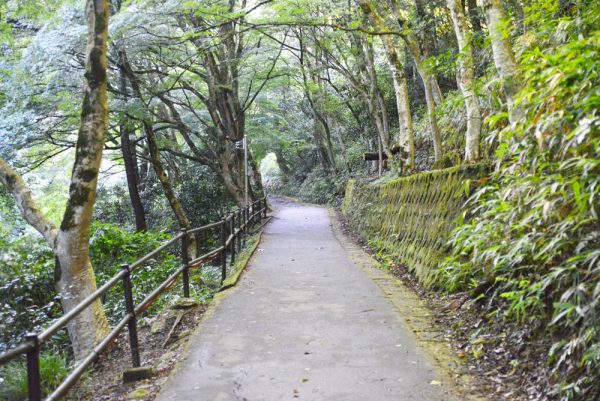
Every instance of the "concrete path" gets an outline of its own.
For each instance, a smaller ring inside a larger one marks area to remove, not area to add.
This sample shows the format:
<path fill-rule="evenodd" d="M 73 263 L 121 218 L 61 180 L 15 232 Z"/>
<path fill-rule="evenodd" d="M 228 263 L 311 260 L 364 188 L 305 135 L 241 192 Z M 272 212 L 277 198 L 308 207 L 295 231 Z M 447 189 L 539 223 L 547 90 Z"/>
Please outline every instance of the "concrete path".
<path fill-rule="evenodd" d="M 169 380 L 156 400 L 163 401 L 220 401 L 228 400 L 267 401 L 290 400 L 375 401 L 394 400 L 448 401 L 453 399 L 430 358 L 416 344 L 412 333 L 407 330 L 399 313 L 386 299 L 380 289 L 350 258 L 333 234 L 326 208 L 277 201 L 273 220 L 265 228 L 261 244 L 239 284 L 200 325 L 190 343 L 188 357 Z"/>

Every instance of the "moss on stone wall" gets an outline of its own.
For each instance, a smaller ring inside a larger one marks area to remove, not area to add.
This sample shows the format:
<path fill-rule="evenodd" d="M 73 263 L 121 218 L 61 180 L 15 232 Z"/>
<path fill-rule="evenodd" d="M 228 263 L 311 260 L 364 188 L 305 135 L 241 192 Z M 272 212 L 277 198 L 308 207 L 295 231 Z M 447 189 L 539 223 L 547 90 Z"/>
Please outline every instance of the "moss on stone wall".
<path fill-rule="evenodd" d="M 444 256 L 447 250 L 447 238 L 454 226 L 457 217 L 461 215 L 467 192 L 467 187 L 477 183 L 487 172 L 487 165 L 469 165 L 423 173 L 401 178 L 378 185 L 362 183 L 353 179 L 348 182 L 342 210 L 352 228 L 366 238 L 378 250 L 390 255 L 397 262 L 407 266 L 421 280 L 426 280 L 430 271 Z"/>

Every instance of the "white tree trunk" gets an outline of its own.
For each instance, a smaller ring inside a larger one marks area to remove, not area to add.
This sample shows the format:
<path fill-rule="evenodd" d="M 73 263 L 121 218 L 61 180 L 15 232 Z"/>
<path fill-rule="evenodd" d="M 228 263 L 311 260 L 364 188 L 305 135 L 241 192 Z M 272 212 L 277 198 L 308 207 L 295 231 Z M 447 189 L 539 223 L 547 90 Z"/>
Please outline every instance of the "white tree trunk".
<path fill-rule="evenodd" d="M 425 65 L 425 57 L 420 48 L 418 41 L 410 27 L 410 23 L 406 17 L 406 13 L 402 10 L 396 1 L 391 2 L 392 10 L 401 30 L 400 34 L 413 58 L 419 74 L 423 82 L 428 112 L 428 116 L 433 144 L 435 161 L 441 160 L 443 152 L 440 134 L 435 113 L 436 109 L 436 100 L 441 103 L 442 95 L 437 80 L 434 75 L 430 73 Z M 364 11 L 370 9 L 372 13 L 375 10 L 369 0 L 358 0 Z"/>
<path fill-rule="evenodd" d="M 410 102 L 408 92 L 408 86 L 404 70 L 404 63 L 397 49 L 397 45 L 392 35 L 382 35 L 381 38 L 392 75 L 399 121 L 399 128 L 398 143 L 401 149 L 401 159 L 403 167 L 414 170 L 414 133 L 410 108 Z M 359 1 L 363 11 L 374 27 L 381 32 L 391 31 L 390 30 L 383 18 L 378 14 L 377 10 L 364 0 Z"/>
<path fill-rule="evenodd" d="M 471 43 L 471 33 L 460 0 L 447 0 L 447 4 L 450 11 L 459 48 L 460 53 L 457 62 L 457 80 L 465 101 L 467 116 L 467 130 L 466 135 L 465 158 L 466 162 L 475 162 L 479 160 L 480 155 L 481 114 L 479 100 L 475 91 L 475 72 L 473 54 Z"/>
<path fill-rule="evenodd" d="M 524 115 L 521 107 L 515 104 L 515 99 L 518 92 L 521 88 L 517 69 L 517 65 L 513 51 L 505 27 L 505 15 L 501 0 L 481 0 L 483 8 L 485 12 L 495 65 L 507 100 L 507 105 L 510 123 L 515 123 Z"/>

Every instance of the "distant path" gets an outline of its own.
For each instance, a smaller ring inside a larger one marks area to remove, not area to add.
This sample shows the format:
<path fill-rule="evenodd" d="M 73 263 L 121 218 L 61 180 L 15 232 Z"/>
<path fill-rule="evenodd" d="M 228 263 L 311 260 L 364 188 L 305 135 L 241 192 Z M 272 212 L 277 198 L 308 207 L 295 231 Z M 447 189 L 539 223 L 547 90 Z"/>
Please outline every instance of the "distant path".
<path fill-rule="evenodd" d="M 274 198 L 275 216 L 265 228 L 261 244 L 239 284 L 199 326 L 190 342 L 188 357 L 169 380 L 157 401 L 211 401 L 234 400 L 260 401 L 297 400 L 366 401 L 454 400 L 447 392 L 447 386 L 436 385 L 442 380 L 425 353 L 415 345 L 415 338 L 406 329 L 398 312 L 386 299 L 380 289 L 359 267 L 355 266 L 332 232 L 327 208 L 299 205 L 283 198 Z"/>

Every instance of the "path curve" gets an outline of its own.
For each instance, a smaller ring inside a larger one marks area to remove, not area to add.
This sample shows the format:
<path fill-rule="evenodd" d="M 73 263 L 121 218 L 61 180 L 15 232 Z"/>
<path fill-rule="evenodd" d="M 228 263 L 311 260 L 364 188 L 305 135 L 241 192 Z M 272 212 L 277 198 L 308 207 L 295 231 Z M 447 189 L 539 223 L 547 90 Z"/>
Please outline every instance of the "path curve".
<path fill-rule="evenodd" d="M 204 319 L 190 341 L 189 354 L 169 380 L 158 397 L 157 401 L 267 401 L 290 400 L 372 401 L 394 400 L 447 401 L 454 400 L 435 365 L 406 328 L 398 311 L 384 296 L 380 288 L 353 262 L 333 234 L 327 208 L 300 204 L 274 198 L 275 210 L 273 220 L 265 227 L 261 243 L 239 284 L 220 303 L 213 314 Z"/>

